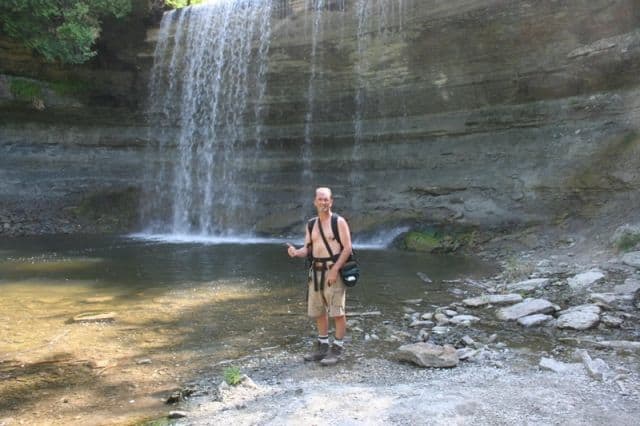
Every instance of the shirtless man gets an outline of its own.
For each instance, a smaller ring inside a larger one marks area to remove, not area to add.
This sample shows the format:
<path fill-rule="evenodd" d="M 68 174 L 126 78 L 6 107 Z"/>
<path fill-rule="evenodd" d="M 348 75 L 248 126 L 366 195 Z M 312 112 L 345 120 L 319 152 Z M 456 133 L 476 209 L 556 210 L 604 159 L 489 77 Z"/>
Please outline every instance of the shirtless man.
<path fill-rule="evenodd" d="M 346 220 L 339 216 L 337 224 L 342 249 L 332 230 L 331 221 L 332 213 L 331 209 L 333 201 L 331 190 L 325 187 L 316 188 L 314 204 L 317 210 L 318 216 L 309 233 L 309 226 L 305 227 L 305 245 L 297 249 L 289 243 L 287 251 L 290 257 L 306 257 L 310 251 L 313 259 L 308 278 L 308 315 L 315 319 L 318 332 L 318 339 L 314 351 L 303 358 L 307 361 L 319 361 L 323 365 L 335 365 L 340 359 L 343 352 L 343 341 L 346 331 L 345 303 L 346 299 L 346 288 L 339 273 L 340 270 L 351 254 L 352 248 L 350 230 Z M 330 348 L 328 334 L 329 318 L 334 319 L 335 329 L 335 334 L 333 343 Z M 323 241 L 319 227 L 320 225 L 334 256 L 332 259 Z"/>

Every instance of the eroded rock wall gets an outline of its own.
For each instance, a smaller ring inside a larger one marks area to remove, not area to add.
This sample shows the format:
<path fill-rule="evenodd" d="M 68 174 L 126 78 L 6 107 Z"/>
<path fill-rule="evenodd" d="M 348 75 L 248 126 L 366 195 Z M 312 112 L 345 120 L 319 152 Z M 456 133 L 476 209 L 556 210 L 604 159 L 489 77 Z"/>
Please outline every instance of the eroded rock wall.
<path fill-rule="evenodd" d="M 324 2 L 326 9 L 319 18 L 304 1 L 279 2 L 273 21 L 263 133 L 265 139 L 259 162 L 246 172 L 247 185 L 258 191 L 258 205 L 274 208 L 255 208 L 257 231 L 272 233 L 299 231 L 309 210 L 313 186 L 324 184 L 334 187 L 337 209 L 350 218 L 356 230 L 424 223 L 494 226 L 543 221 L 560 223 L 569 216 L 589 220 L 606 217 L 621 222 L 639 206 L 640 95 L 640 4 L 631 0 L 547 1 L 521 2 L 490 0 L 415 1 L 405 0 L 359 2 L 346 0 Z M 123 102 L 123 108 L 100 109 L 99 99 L 83 104 L 83 112 L 12 110 L 0 121 L 0 171 L 4 180 L 0 197 L 20 206 L 25 187 L 39 188 L 29 200 L 53 199 L 56 206 L 73 206 L 86 195 L 105 190 L 146 187 L 144 167 L 172 159 L 171 143 L 160 157 L 149 157 L 143 147 L 159 142 L 146 125 L 142 98 L 149 67 L 147 61 L 126 86 L 114 79 L 114 94 L 125 90 L 135 102 Z M 363 4 L 379 6 L 380 14 L 366 16 Z M 150 53 L 149 46 L 136 54 L 138 59 Z M 168 128 L 161 137 L 172 140 L 172 130 Z"/>

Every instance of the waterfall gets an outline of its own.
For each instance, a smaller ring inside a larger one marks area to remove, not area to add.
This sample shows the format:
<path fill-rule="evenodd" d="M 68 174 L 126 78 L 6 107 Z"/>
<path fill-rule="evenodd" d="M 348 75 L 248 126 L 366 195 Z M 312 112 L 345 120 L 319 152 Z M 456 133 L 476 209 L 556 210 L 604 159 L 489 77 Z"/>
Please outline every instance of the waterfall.
<path fill-rule="evenodd" d="M 149 172 L 146 202 L 142 209 L 143 223 L 148 224 L 148 232 L 159 233 L 205 235 L 229 235 L 251 232 L 252 226 L 248 213 L 255 209 L 255 193 L 247 184 L 247 175 L 252 173 L 261 148 L 263 112 L 270 36 L 271 0 L 216 0 L 205 4 L 168 12 L 162 18 L 150 83 L 149 115 L 152 122 L 152 140 L 159 140 L 157 158 L 162 158 L 160 165 Z M 168 159 L 166 152 L 172 152 Z"/>
<path fill-rule="evenodd" d="M 315 100 L 319 70 L 318 71 L 319 60 L 317 52 L 318 48 L 318 43 L 322 36 L 322 19 L 324 14 L 325 0 L 307 0 L 305 10 L 311 11 L 312 15 L 311 42 L 311 54 L 309 60 L 309 66 L 310 66 L 306 97 L 306 110 L 304 128 L 304 140 L 302 148 L 302 164 L 301 179 L 303 186 L 308 187 L 312 185 L 313 179 L 313 173 L 311 161 L 312 155 L 312 135 L 314 115 Z M 308 203 L 309 195 L 303 193 L 301 202 L 303 205 Z"/>
<path fill-rule="evenodd" d="M 366 109 L 367 103 L 367 91 L 376 86 L 378 79 L 370 59 L 372 52 L 381 53 L 388 33 L 395 26 L 401 31 L 404 18 L 404 0 L 356 0 L 355 4 L 356 30 L 356 42 L 354 68 L 354 90 L 353 145 L 351 153 L 351 160 L 354 165 L 351 169 L 349 176 L 349 184 L 352 189 L 351 207 L 354 211 L 363 204 L 363 200 L 365 179 L 364 168 L 359 166 L 363 159 L 364 150 Z M 379 104 L 384 104 L 383 98 Z"/>

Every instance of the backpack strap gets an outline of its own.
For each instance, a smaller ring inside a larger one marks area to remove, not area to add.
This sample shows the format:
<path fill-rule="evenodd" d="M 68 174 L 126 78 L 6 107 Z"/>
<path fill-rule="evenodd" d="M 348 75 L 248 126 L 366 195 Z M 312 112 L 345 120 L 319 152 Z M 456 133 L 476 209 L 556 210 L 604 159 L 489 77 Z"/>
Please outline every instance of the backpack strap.
<path fill-rule="evenodd" d="M 309 235 L 310 241 L 311 241 L 311 238 L 312 231 L 316 221 L 317 221 L 317 217 L 315 217 L 313 218 L 308 220 L 307 227 Z M 309 248 L 311 247 L 311 242 L 306 246 Z"/>
<path fill-rule="evenodd" d="M 336 240 L 340 245 L 342 251 L 344 248 L 340 238 L 338 225 L 339 215 L 335 213 L 332 213 L 331 220 L 331 225 L 332 231 Z"/>

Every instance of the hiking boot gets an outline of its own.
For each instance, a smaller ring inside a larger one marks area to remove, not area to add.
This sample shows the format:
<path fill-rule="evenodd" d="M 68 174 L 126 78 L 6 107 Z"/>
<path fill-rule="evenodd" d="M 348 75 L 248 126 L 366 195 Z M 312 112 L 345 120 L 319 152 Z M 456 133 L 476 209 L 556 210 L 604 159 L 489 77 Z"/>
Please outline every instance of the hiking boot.
<path fill-rule="evenodd" d="M 337 364 L 342 357 L 343 351 L 343 347 L 333 344 L 329 352 L 320 362 L 323 366 L 329 366 Z"/>
<path fill-rule="evenodd" d="M 326 355 L 330 352 L 328 343 L 322 343 L 316 342 L 314 351 L 308 354 L 304 355 L 304 361 L 319 361 L 325 358 Z"/>

